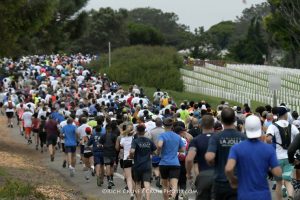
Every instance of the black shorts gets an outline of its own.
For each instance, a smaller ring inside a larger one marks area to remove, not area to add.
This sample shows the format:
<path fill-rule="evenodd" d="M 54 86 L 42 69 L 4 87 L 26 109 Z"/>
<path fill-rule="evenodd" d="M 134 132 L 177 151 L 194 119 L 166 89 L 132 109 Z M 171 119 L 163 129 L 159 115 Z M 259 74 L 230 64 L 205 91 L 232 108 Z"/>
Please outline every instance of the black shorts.
<path fill-rule="evenodd" d="M 32 129 L 32 132 L 35 133 L 39 133 L 39 129 Z"/>
<path fill-rule="evenodd" d="M 8 118 L 10 119 L 13 118 L 14 112 L 6 112 L 7 119 Z"/>
<path fill-rule="evenodd" d="M 93 156 L 93 153 L 92 152 L 88 152 L 83 154 L 84 156 L 84 158 L 89 158 Z"/>
<path fill-rule="evenodd" d="M 100 164 L 98 165 L 104 165 L 103 153 L 101 152 L 95 152 L 93 153 L 94 155 L 94 164 L 96 165 Z"/>
<path fill-rule="evenodd" d="M 129 168 L 133 166 L 133 161 L 131 160 L 125 160 L 121 159 L 120 162 L 120 163 L 121 168 L 125 169 L 123 168 Z"/>
<path fill-rule="evenodd" d="M 140 171 L 142 170 L 137 170 L 133 169 L 132 171 L 134 172 L 132 173 L 134 182 L 151 182 L 152 172 L 150 168 L 150 170 L 146 170 Z"/>
<path fill-rule="evenodd" d="M 160 165 L 159 168 L 160 174 L 162 179 L 170 179 L 174 178 L 179 179 L 180 173 L 180 166 L 170 166 Z"/>
<path fill-rule="evenodd" d="M 84 153 L 84 145 L 80 145 L 80 154 L 83 155 Z"/>
<path fill-rule="evenodd" d="M 111 156 L 111 157 L 104 156 L 103 158 L 104 162 L 104 165 L 111 165 L 112 166 L 114 164 L 115 160 L 115 156 Z"/>
<path fill-rule="evenodd" d="M 62 151 L 62 152 L 67 153 L 65 148 L 65 144 L 63 143 L 61 143 Z M 75 145 L 75 147 L 76 147 L 76 146 Z M 75 149 L 75 151 L 76 151 L 76 150 Z"/>
<path fill-rule="evenodd" d="M 76 151 L 76 146 L 65 146 L 64 143 L 62 143 L 64 148 L 62 149 L 66 150 L 63 152 L 68 153 L 75 153 Z"/>
<path fill-rule="evenodd" d="M 51 136 L 47 137 L 47 143 L 48 147 L 50 145 L 56 146 L 57 142 L 57 136 L 55 135 L 49 135 Z"/>

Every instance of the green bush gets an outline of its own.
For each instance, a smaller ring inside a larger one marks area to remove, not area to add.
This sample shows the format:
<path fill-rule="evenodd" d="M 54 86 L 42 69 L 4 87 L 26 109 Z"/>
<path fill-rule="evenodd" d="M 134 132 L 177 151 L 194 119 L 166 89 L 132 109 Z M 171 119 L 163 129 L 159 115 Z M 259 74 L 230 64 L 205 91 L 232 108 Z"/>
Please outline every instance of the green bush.
<path fill-rule="evenodd" d="M 101 56 L 100 60 L 92 62 L 89 67 L 98 72 L 107 73 L 111 80 L 115 80 L 121 84 L 137 84 L 143 86 L 156 87 L 178 91 L 182 91 L 184 87 L 181 78 L 179 68 L 182 67 L 182 58 L 179 56 L 174 48 L 167 47 L 153 46 L 145 46 L 140 45 L 128 47 L 120 48 L 113 51 L 111 57 L 112 61 L 111 62 L 112 64 L 110 68 L 108 66 L 108 55 Z"/>

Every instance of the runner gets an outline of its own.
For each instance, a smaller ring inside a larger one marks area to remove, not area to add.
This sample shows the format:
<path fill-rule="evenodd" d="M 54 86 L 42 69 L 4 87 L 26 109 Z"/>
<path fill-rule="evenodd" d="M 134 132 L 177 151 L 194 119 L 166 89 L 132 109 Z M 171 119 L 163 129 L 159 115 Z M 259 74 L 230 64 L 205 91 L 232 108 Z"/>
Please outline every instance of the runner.
<path fill-rule="evenodd" d="M 25 132 L 25 139 L 26 139 L 28 144 L 31 144 L 32 142 L 31 137 L 32 121 L 32 117 L 33 115 L 30 109 L 27 108 L 23 114 L 21 120 L 22 118 L 23 124 L 23 125 Z"/>
<path fill-rule="evenodd" d="M 106 126 L 106 132 L 100 139 L 100 144 L 102 145 L 103 149 L 103 156 L 104 164 L 106 168 L 106 173 L 108 184 L 108 189 L 110 189 L 114 186 L 113 179 L 113 175 L 114 169 L 113 167 L 116 161 L 116 158 L 117 154 L 115 146 L 116 146 L 117 135 L 113 134 L 112 131 L 111 125 L 110 124 Z"/>
<path fill-rule="evenodd" d="M 41 116 L 41 120 L 39 128 L 39 135 L 40 141 L 41 153 L 45 152 L 44 151 L 44 145 L 46 145 L 47 135 L 45 127 L 46 125 L 46 118 L 45 116 Z"/>
<path fill-rule="evenodd" d="M 39 135 L 40 119 L 36 117 L 39 115 L 36 113 L 34 115 L 33 113 L 32 125 L 32 129 L 33 135 L 35 139 L 33 140 L 35 140 L 36 150 L 38 150 L 39 142 L 40 141 L 39 136 Z"/>
<path fill-rule="evenodd" d="M 14 115 L 15 109 L 15 103 L 9 98 L 7 102 L 4 103 L 4 106 L 6 114 L 8 127 L 13 128 L 13 124 L 12 119 Z"/>
<path fill-rule="evenodd" d="M 150 200 L 151 188 L 150 189 L 151 173 L 152 175 L 151 168 L 151 159 L 150 157 L 152 153 L 156 150 L 156 147 L 154 143 L 148 138 L 144 137 L 146 127 L 142 124 L 137 125 L 137 136 L 132 142 L 130 151 L 129 158 L 134 158 L 133 173 L 133 179 L 135 183 L 135 192 L 137 200 L 141 200 L 142 198 L 142 183 L 144 185 L 147 200 Z M 133 200 L 133 198 L 131 195 L 131 200 Z"/>
<path fill-rule="evenodd" d="M 83 160 L 85 167 L 84 169 L 85 173 L 85 178 L 86 182 L 89 182 L 90 180 L 90 175 L 91 173 L 93 177 L 94 175 L 94 160 L 93 156 L 92 149 L 91 145 L 88 144 L 88 142 L 90 139 L 92 133 L 92 129 L 90 127 L 86 127 L 85 131 L 86 133 L 86 134 L 82 139 L 82 143 L 84 146 L 84 160 Z"/>
<path fill-rule="evenodd" d="M 162 127 L 163 123 L 162 118 L 161 120 L 158 116 L 155 121 L 155 123 L 156 127 L 150 131 L 150 138 L 155 145 L 157 146 L 158 142 L 158 140 L 161 134 L 165 132 L 165 129 Z M 160 177 L 159 169 L 159 165 L 160 159 L 161 161 L 160 155 L 153 155 L 152 158 L 152 167 L 153 169 L 156 182 L 156 186 L 159 188 L 162 188 Z"/>
<path fill-rule="evenodd" d="M 267 130 L 267 137 L 266 139 L 268 143 L 273 143 L 277 145 L 275 145 L 277 158 L 281 167 L 283 175 L 283 184 L 282 188 L 278 185 L 276 185 L 276 189 L 277 197 L 280 193 L 281 189 L 283 197 L 287 197 L 292 198 L 294 192 L 293 187 L 291 183 L 293 172 L 293 167 L 288 161 L 287 149 L 296 136 L 300 131 L 293 125 L 289 124 L 288 119 L 288 110 L 284 107 L 281 106 L 276 109 L 278 118 L 278 121 L 269 126 Z"/>
<path fill-rule="evenodd" d="M 57 145 L 57 141 L 59 133 L 58 126 L 57 122 L 54 119 L 53 120 L 51 115 L 49 115 L 49 117 L 48 121 L 47 121 L 45 126 L 45 130 L 47 134 L 47 144 L 50 156 L 51 162 L 55 161 L 54 160 L 55 154 L 55 146 Z"/>
<path fill-rule="evenodd" d="M 196 158 L 198 165 L 197 164 L 199 174 L 195 174 L 196 178 L 195 185 L 197 189 L 196 200 L 209 200 L 214 199 L 213 189 L 213 185 L 214 179 L 213 181 L 214 172 L 213 167 L 209 166 L 208 165 L 205 159 L 205 154 L 208 148 L 209 140 L 214 133 L 214 121 L 213 117 L 209 115 L 206 115 L 202 117 L 201 125 L 202 129 L 202 133 L 192 140 L 189 146 L 188 154 L 186 158 L 186 167 L 187 177 L 190 181 L 192 178 L 192 172 L 195 157 Z"/>
<path fill-rule="evenodd" d="M 88 145 L 93 145 L 93 150 L 92 150 L 94 158 L 94 162 L 97 179 L 97 186 L 102 186 L 104 177 L 104 166 L 103 153 L 103 149 L 100 144 L 99 142 L 101 137 L 103 134 L 102 128 L 100 122 L 99 125 L 97 125 L 93 132 L 93 134 L 90 139 L 88 143 Z"/>
<path fill-rule="evenodd" d="M 158 151 L 161 155 L 161 159 L 159 165 L 160 173 L 162 180 L 163 192 L 163 196 L 164 200 L 168 200 L 170 196 L 170 198 L 174 200 L 177 194 L 177 189 L 178 181 L 180 174 L 180 164 L 177 155 L 178 151 L 183 153 L 184 149 L 184 144 L 180 136 L 172 131 L 173 122 L 171 118 L 166 118 L 163 122 L 166 132 L 161 134 L 158 140 L 158 144 L 157 145 Z"/>
<path fill-rule="evenodd" d="M 237 197 L 237 193 L 236 189 L 232 189 L 226 177 L 224 172 L 229 153 L 231 146 L 240 142 L 246 139 L 245 135 L 244 135 L 237 131 L 234 125 L 235 119 L 235 114 L 234 110 L 228 107 L 222 108 L 221 117 L 221 121 L 224 127 L 223 131 L 217 134 L 213 135 L 209 142 L 207 153 L 205 154 L 205 158 L 209 165 L 215 166 L 215 178 L 214 182 L 215 194 L 215 198 L 219 200 L 223 200 L 236 199 Z"/>
<path fill-rule="evenodd" d="M 277 185 L 280 186 L 282 181 L 282 172 L 277 159 L 275 149 L 274 151 L 273 147 L 260 141 L 260 137 L 262 136 L 262 128 L 261 121 L 258 116 L 250 115 L 245 120 L 245 124 L 246 134 L 248 139 L 238 144 L 235 144 L 230 150 L 228 161 L 225 168 L 225 171 L 229 181 L 232 188 L 238 188 L 238 199 L 249 200 L 272 200 L 268 182 L 266 178 L 270 169 L 277 182 Z M 277 199 L 281 199 L 281 194 L 277 194 Z M 237 169 L 237 177 L 235 174 L 235 166 Z"/>
<path fill-rule="evenodd" d="M 124 171 L 126 183 L 128 188 L 131 200 L 133 200 L 134 199 L 133 186 L 132 172 L 133 160 L 129 158 L 130 150 L 133 138 L 133 126 L 129 124 L 125 131 L 122 132 L 122 136 L 123 136 L 120 141 L 120 148 L 121 146 L 124 150 L 122 161 L 122 167 Z"/>
<path fill-rule="evenodd" d="M 79 137 L 79 136 L 76 132 L 76 127 L 73 123 L 73 119 L 72 118 L 68 118 L 67 121 L 67 125 L 63 125 L 61 130 L 62 134 L 62 138 L 64 139 L 65 148 L 65 152 L 67 155 L 67 162 L 70 172 L 70 176 L 73 177 L 75 172 L 76 158 L 76 152 L 77 140 Z"/>

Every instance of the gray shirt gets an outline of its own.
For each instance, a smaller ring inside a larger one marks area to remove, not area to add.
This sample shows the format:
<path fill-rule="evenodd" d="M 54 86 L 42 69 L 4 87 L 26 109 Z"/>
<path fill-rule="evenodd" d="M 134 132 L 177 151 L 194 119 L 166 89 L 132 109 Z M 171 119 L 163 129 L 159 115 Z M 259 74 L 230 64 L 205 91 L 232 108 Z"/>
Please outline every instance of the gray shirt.
<path fill-rule="evenodd" d="M 157 127 L 153 129 L 150 131 L 150 138 L 154 143 L 155 144 L 157 145 L 159 136 L 162 135 L 160 134 L 165 132 L 165 129 L 161 127 Z"/>

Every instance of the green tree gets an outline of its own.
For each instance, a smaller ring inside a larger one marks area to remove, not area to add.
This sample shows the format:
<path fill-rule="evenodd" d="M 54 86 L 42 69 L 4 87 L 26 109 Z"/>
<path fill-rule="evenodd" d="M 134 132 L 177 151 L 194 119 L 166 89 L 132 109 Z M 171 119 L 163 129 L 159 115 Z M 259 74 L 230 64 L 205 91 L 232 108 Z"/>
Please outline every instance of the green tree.
<path fill-rule="evenodd" d="M 214 45 L 216 47 L 221 50 L 227 48 L 231 41 L 231 38 L 234 33 L 236 24 L 234 22 L 230 21 L 224 21 L 212 26 L 207 32 L 206 30 L 206 34 L 210 35 L 211 39 L 212 37 L 212 42 Z"/>
<path fill-rule="evenodd" d="M 190 43 L 186 40 L 192 36 L 192 34 L 187 26 L 178 23 L 179 18 L 175 13 L 163 12 L 162 10 L 153 8 L 138 8 L 132 10 L 128 12 L 128 21 L 131 22 L 140 24 L 149 25 L 155 28 L 160 31 L 163 35 L 165 39 L 165 44 L 179 48 L 184 48 L 189 47 Z"/>
<path fill-rule="evenodd" d="M 289 0 L 268 0 L 271 7 L 271 14 L 265 18 L 265 24 L 269 33 L 271 34 L 273 44 L 276 46 L 281 48 L 286 51 L 286 57 L 283 64 L 288 67 L 296 68 L 300 68 L 300 52 L 299 54 L 300 46 L 300 6 L 299 1 Z"/>
<path fill-rule="evenodd" d="M 119 9 L 121 10 L 116 11 L 110 8 L 101 8 L 97 11 L 93 10 L 88 13 L 89 17 L 88 18 L 86 30 L 84 32 L 81 37 L 72 44 L 72 51 L 78 51 L 86 53 L 97 53 L 102 52 L 107 50 L 108 42 L 111 42 L 113 48 L 116 48 L 128 45 L 129 43 L 127 26 L 126 22 L 127 14 L 127 10 Z"/>
<path fill-rule="evenodd" d="M 1 40 L 0 45 L 0 56 L 17 56 L 21 52 L 22 46 L 18 43 L 19 39 L 25 36 L 32 35 L 40 30 L 40 28 L 51 21 L 55 17 L 56 9 L 58 5 L 58 0 L 42 0 L 44 1 L 36 0 L 18 0 L 12 1 L 8 0 L 4 0 L 0 2 L 0 36 Z"/>
<path fill-rule="evenodd" d="M 164 38 L 161 32 L 155 28 L 149 25 L 146 25 L 134 23 L 130 23 L 128 26 L 129 34 L 129 38 L 131 46 L 132 45 L 142 44 L 149 45 L 162 45 L 164 42 Z"/>
<path fill-rule="evenodd" d="M 267 51 L 267 46 L 262 35 L 261 26 L 261 20 L 258 18 L 253 18 L 251 22 L 251 24 L 248 30 L 248 33 L 246 38 L 242 40 L 239 40 L 237 44 L 230 49 L 230 57 L 237 61 L 245 63 L 256 64 L 264 64 L 264 56 L 266 56 L 268 52 Z"/>

